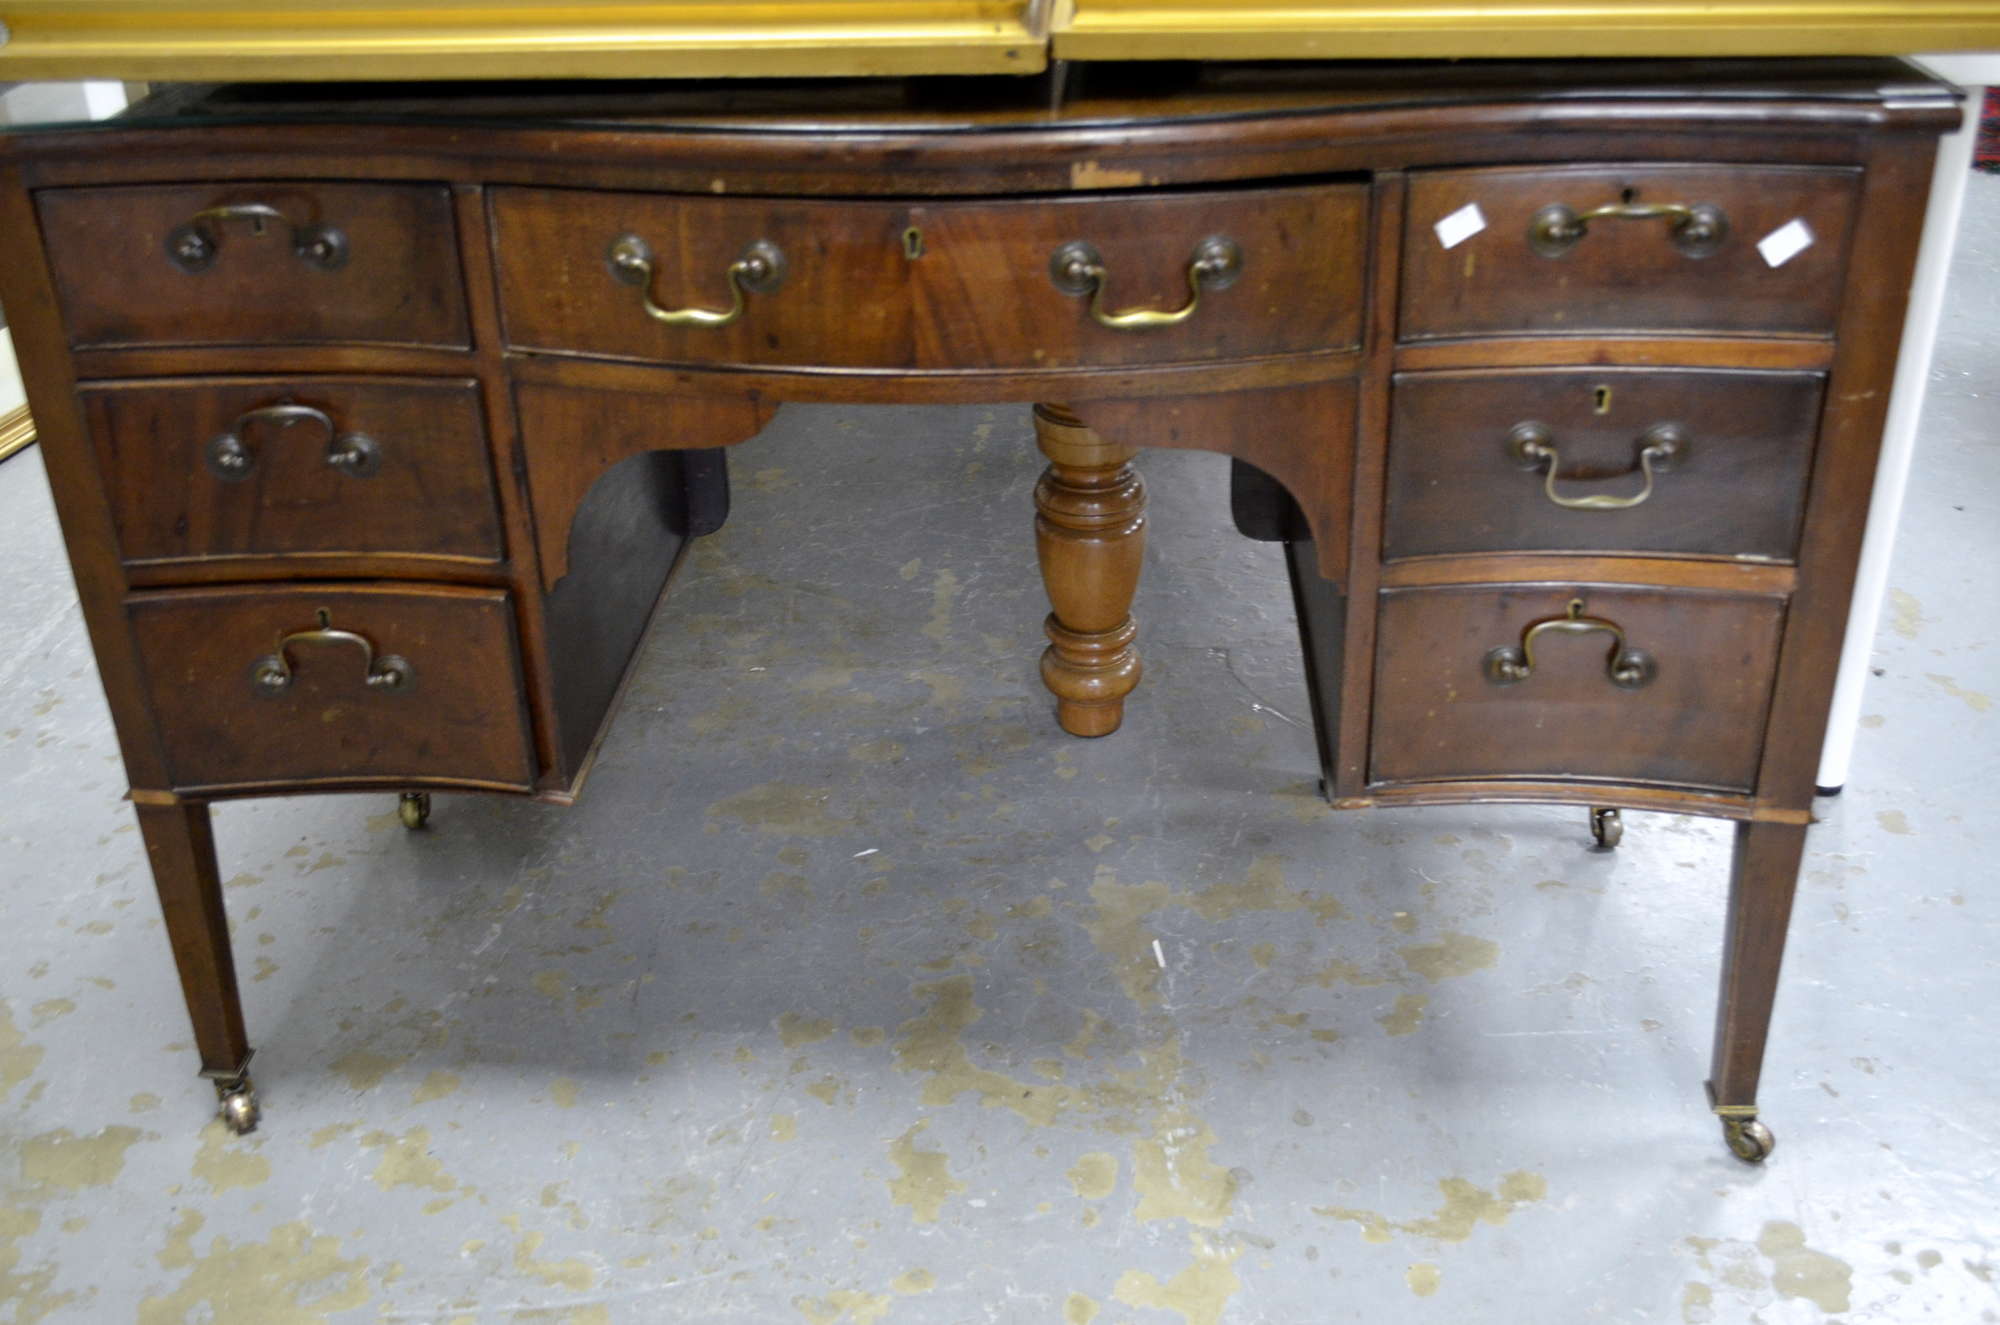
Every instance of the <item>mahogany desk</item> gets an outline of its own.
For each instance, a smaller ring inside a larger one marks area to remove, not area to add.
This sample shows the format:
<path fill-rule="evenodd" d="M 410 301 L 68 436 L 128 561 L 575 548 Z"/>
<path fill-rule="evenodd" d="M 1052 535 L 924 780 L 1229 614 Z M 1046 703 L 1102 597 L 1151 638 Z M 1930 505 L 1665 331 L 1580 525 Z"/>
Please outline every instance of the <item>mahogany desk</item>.
<path fill-rule="evenodd" d="M 1289 543 L 1328 795 L 1336 806 L 1492 801 L 1585 803 L 1607 845 L 1620 807 L 1698 813 L 1737 822 L 1710 1096 L 1737 1156 L 1769 1153 L 1755 1093 L 1937 133 L 1958 122 L 1954 93 L 1890 60 L 1696 64 L 1077 67 L 1068 79 L 426 88 L 184 88 L 157 94 L 108 126 L 18 133 L 0 145 L 0 234 L 21 254 L 0 279 L 206 1074 L 239 1131 L 258 1115 L 207 807 L 217 797 L 392 788 L 417 826 L 437 786 L 572 798 L 681 540 L 720 518 L 718 449 L 755 435 L 782 401 L 1038 401 L 1037 547 L 1052 605 L 1042 671 L 1068 733 L 1109 734 L 1141 674 L 1131 605 L 1145 532 L 1140 447 L 1212 448 L 1240 459 L 1239 518 Z"/>

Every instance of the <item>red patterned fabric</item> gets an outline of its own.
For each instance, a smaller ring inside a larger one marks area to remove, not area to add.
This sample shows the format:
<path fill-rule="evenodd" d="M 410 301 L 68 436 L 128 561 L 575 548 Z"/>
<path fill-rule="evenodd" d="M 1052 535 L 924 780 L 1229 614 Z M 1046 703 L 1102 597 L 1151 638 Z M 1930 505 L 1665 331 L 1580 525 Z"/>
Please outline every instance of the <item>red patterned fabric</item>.
<path fill-rule="evenodd" d="M 1975 167 L 1984 171 L 2000 173 L 2000 87 L 1988 88 L 1982 109 L 1979 138 L 1975 150 Z"/>

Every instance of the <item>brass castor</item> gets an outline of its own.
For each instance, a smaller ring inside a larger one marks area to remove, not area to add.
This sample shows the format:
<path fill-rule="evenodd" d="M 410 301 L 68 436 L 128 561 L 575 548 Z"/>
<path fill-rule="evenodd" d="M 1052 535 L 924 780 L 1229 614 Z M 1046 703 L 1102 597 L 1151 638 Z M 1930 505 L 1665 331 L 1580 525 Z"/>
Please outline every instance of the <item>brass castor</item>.
<path fill-rule="evenodd" d="M 1607 807 L 1592 807 L 1589 812 L 1591 831 L 1597 848 L 1605 850 L 1615 849 L 1622 839 L 1623 832 L 1622 817 L 1619 809 Z"/>
<path fill-rule="evenodd" d="M 426 826 L 431 810 L 431 795 L 425 792 L 404 792 L 399 797 L 398 813 L 404 828 L 412 830 L 420 829 Z"/>
<path fill-rule="evenodd" d="M 1775 1139 L 1768 1127 L 1754 1117 L 1723 1117 L 1722 1123 L 1726 1144 L 1734 1156 L 1746 1163 L 1755 1164 L 1762 1163 L 1775 1148 Z"/>
<path fill-rule="evenodd" d="M 219 1116 L 227 1128 L 236 1135 L 246 1135 L 254 1131 L 261 1117 L 261 1110 L 253 1083 L 247 1074 L 228 1081 L 217 1081 L 216 1085 L 219 1101 Z"/>

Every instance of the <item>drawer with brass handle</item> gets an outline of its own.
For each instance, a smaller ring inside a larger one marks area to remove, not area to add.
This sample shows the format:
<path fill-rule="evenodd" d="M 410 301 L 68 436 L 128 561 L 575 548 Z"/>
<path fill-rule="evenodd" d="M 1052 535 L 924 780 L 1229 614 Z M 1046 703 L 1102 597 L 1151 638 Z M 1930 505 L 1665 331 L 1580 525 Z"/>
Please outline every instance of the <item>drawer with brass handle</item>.
<path fill-rule="evenodd" d="M 1350 350 L 1359 344 L 1366 188 L 1346 183 L 1241 191 L 1070 196 L 1022 201 L 913 202 L 749 200 L 516 188 L 495 188 L 492 199 L 505 337 L 514 349 L 687 363 L 984 370 L 1163 364 Z"/>
<path fill-rule="evenodd" d="M 1861 175 L 1847 168 L 1712 165 L 1635 164 L 1433 171 L 1413 175 L 1409 188 L 1399 334 L 1405 341 L 1475 335 L 1664 332 L 1830 337 L 1839 309 Z"/>
<path fill-rule="evenodd" d="M 1753 793 L 1785 611 L 1782 596 L 1578 583 L 1395 589 L 1380 594 L 1370 777 L 1374 783 L 1512 778 L 1600 780 L 1741 793 Z"/>
<path fill-rule="evenodd" d="M 533 776 L 512 607 L 506 593 L 498 590 L 336 584 L 164 591 L 133 595 L 126 611 L 156 709 L 165 757 L 175 789 L 186 791 L 285 785 L 435 782 L 526 790 Z"/>
<path fill-rule="evenodd" d="M 1510 551 L 1561 551 L 1713 556 L 1786 563 L 1795 559 L 1824 386 L 1821 374 L 1789 371 L 1626 368 L 1408 372 L 1394 378 L 1383 547 L 1386 558 Z"/>
<path fill-rule="evenodd" d="M 501 559 L 503 544 L 477 384 L 470 380 L 355 377 L 241 378 L 95 382 L 78 391 L 88 428 L 104 473 L 123 560 L 129 565 L 186 563 L 220 557 L 319 554 L 430 556 L 489 562 Z"/>
<path fill-rule="evenodd" d="M 463 348 L 469 344 L 451 199 L 443 185 L 287 180 L 222 184 L 149 185 L 50 189 L 36 195 L 40 220 L 71 344 L 79 348 L 269 344 L 355 343 Z"/>

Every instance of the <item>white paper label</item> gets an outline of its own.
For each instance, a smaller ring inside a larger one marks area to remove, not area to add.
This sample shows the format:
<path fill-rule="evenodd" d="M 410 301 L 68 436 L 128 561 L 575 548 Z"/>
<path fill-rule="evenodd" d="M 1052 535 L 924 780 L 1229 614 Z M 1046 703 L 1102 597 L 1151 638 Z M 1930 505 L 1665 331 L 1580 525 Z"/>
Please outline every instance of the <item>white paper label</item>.
<path fill-rule="evenodd" d="M 1757 246 L 1768 266 L 1775 268 L 1781 266 L 1814 244 L 1816 238 L 1802 219 L 1794 218 L 1759 241 Z"/>
<path fill-rule="evenodd" d="M 1470 203 L 1445 217 L 1434 225 L 1434 230 L 1442 247 L 1449 250 L 1487 228 L 1487 223 L 1477 203 Z"/>

